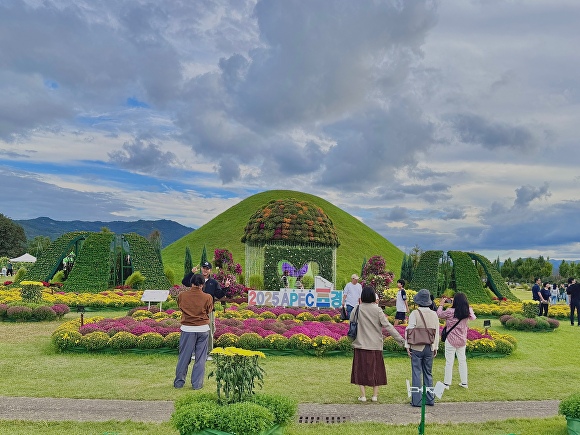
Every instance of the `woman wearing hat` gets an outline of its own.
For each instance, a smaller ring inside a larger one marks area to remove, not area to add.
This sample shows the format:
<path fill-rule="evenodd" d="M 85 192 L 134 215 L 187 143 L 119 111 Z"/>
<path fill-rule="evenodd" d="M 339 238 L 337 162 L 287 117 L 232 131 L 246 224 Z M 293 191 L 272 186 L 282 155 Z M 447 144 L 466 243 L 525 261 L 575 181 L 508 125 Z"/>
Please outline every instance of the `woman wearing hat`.
<path fill-rule="evenodd" d="M 408 331 L 416 327 L 423 328 L 433 328 L 435 332 L 434 342 L 430 344 L 420 345 L 409 344 L 406 339 L 405 346 L 411 359 L 412 371 L 412 387 L 422 387 L 422 385 L 429 387 L 433 386 L 432 370 L 433 358 L 437 355 L 437 351 L 440 337 L 438 316 L 436 312 L 429 309 L 432 303 L 430 293 L 427 289 L 422 289 L 416 293 L 413 299 L 418 308 L 410 313 L 407 329 Z M 415 407 L 420 407 L 422 403 L 422 392 L 413 392 L 411 398 L 411 405 Z M 426 404 L 431 406 L 434 405 L 434 394 L 427 392 L 426 399 Z"/>
<path fill-rule="evenodd" d="M 382 309 L 375 303 L 376 299 L 374 288 L 368 285 L 363 288 L 360 298 L 362 302 L 353 311 L 350 317 L 351 322 L 356 316 L 358 322 L 357 335 L 352 344 L 354 351 L 351 374 L 351 383 L 359 386 L 361 395 L 357 399 L 366 403 L 365 385 L 373 387 L 372 401 L 377 403 L 379 386 L 387 384 L 386 372 L 383 355 L 383 339 L 382 328 L 386 329 L 391 336 L 403 347 L 406 342 L 392 324 L 387 319 Z"/>

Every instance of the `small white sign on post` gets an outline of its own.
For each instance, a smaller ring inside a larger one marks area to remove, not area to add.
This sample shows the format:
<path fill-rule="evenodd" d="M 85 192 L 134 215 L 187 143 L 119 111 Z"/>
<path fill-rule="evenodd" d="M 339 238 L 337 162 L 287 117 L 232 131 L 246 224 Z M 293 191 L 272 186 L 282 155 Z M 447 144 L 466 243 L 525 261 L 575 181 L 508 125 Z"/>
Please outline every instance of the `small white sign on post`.
<path fill-rule="evenodd" d="M 148 302 L 148 308 L 150 310 L 151 302 L 159 302 L 160 312 L 162 309 L 162 302 L 167 300 L 169 294 L 169 290 L 144 290 L 141 300 L 144 302 Z"/>

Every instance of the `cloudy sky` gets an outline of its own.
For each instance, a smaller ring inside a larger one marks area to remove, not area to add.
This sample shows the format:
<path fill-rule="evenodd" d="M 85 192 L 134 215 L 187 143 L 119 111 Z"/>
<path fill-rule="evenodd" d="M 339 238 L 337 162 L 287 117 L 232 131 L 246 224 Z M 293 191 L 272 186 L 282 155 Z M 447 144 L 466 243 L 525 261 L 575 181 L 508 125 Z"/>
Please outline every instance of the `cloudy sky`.
<path fill-rule="evenodd" d="M 57 220 L 104 220 L 169 219 L 197 228 L 246 197 L 270 189 L 291 189 L 315 194 L 346 210 L 407 252 L 412 248 L 473 251 L 501 259 L 543 255 L 558 259 L 580 260 L 580 152 L 579 148 L 580 96 L 580 3 L 576 0 L 391 0 L 197 0 L 189 1 L 165 0 L 0 0 L 0 212 L 14 220 L 47 216 Z"/>

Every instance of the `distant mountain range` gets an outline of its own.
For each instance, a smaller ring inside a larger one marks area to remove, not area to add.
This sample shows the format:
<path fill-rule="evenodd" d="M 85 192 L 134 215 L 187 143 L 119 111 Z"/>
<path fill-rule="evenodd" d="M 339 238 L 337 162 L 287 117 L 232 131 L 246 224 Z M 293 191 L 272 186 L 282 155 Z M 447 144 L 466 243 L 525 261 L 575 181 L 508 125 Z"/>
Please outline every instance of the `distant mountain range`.
<path fill-rule="evenodd" d="M 104 222 L 100 221 L 58 221 L 45 217 L 40 217 L 35 219 L 23 220 L 13 220 L 17 223 L 22 226 L 28 239 L 38 236 L 48 236 L 52 241 L 68 232 L 81 231 L 99 232 L 102 227 L 107 227 L 113 232 L 117 234 L 129 233 L 133 232 L 147 238 L 154 230 L 158 230 L 161 234 L 162 248 L 170 244 L 195 230 L 196 229 L 184 226 L 174 221 L 168 220 L 141 220 L 129 222 L 119 221 Z"/>

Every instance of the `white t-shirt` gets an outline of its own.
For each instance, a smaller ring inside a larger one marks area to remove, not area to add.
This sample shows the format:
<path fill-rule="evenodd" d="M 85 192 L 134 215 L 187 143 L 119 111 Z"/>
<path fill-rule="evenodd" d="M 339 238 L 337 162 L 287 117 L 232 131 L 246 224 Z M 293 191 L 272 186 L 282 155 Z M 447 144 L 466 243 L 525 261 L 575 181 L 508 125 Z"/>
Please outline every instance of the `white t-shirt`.
<path fill-rule="evenodd" d="M 396 301 L 396 311 L 399 312 L 406 312 L 407 308 L 405 304 L 405 301 L 407 298 L 405 289 L 401 289 L 397 292 Z"/>
<path fill-rule="evenodd" d="M 360 283 L 354 284 L 350 282 L 345 286 L 343 296 L 346 295 L 346 299 L 345 303 L 346 305 L 357 306 L 362 292 L 362 287 Z"/>

